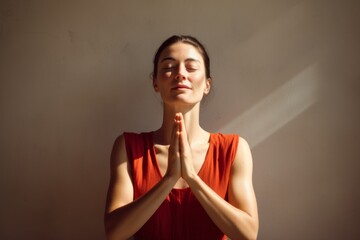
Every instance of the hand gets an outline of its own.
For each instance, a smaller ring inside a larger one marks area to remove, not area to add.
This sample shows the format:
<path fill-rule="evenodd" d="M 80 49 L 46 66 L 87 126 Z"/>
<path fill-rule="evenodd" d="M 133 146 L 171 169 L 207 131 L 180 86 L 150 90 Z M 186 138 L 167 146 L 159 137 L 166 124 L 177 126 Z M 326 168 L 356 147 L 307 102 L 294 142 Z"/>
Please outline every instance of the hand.
<path fill-rule="evenodd" d="M 179 126 L 178 128 L 179 142 L 180 159 L 181 165 L 181 177 L 185 179 L 187 181 L 197 175 L 194 168 L 193 164 L 192 155 L 192 151 L 188 141 L 187 134 L 182 113 L 177 113 L 175 119 Z"/>
<path fill-rule="evenodd" d="M 170 177 L 174 177 L 178 180 L 181 176 L 181 163 L 180 159 L 179 140 L 179 136 L 180 128 L 178 119 L 175 116 L 172 132 L 171 139 L 168 156 L 168 165 L 167 170 L 165 175 Z"/>

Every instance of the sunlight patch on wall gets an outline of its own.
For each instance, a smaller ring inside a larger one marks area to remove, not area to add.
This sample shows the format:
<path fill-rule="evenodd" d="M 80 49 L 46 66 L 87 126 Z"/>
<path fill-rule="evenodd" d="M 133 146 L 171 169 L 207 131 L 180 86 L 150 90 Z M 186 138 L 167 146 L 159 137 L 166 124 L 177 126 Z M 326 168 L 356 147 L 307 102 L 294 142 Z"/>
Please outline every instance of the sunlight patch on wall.
<path fill-rule="evenodd" d="M 254 106 L 240 115 L 223 127 L 218 130 L 221 132 L 235 132 L 245 137 L 252 148 L 256 146 L 307 109 L 317 101 L 318 95 L 319 76 L 318 71 L 318 64 L 314 63 L 296 75 L 275 91 L 263 99 Z"/>

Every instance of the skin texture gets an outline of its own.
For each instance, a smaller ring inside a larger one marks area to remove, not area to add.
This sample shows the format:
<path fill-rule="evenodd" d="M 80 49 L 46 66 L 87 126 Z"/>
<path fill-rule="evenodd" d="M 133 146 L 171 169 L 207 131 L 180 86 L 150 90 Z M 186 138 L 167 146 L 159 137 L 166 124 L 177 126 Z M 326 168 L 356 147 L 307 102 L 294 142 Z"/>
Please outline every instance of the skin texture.
<path fill-rule="evenodd" d="M 133 189 L 123 135 L 115 141 L 111 158 L 111 176 L 107 198 L 105 214 L 105 228 L 108 239 L 129 239 L 148 220 L 168 195 L 172 188 L 183 188 L 190 187 L 196 197 L 215 224 L 231 239 L 256 239 L 258 231 L 258 216 L 256 200 L 252 182 L 252 158 L 248 143 L 240 137 L 237 152 L 231 171 L 228 193 L 228 202 L 220 197 L 198 177 L 198 173 L 204 161 L 209 144 L 209 133 L 200 127 L 199 122 L 200 103 L 204 95 L 209 93 L 211 86 L 211 79 L 206 79 L 203 58 L 192 45 L 178 42 L 172 45 L 164 50 L 160 57 L 157 78 L 153 80 L 154 90 L 159 93 L 162 98 L 164 107 L 162 125 L 153 135 L 157 160 L 163 178 L 148 192 L 135 201 L 133 199 Z"/>

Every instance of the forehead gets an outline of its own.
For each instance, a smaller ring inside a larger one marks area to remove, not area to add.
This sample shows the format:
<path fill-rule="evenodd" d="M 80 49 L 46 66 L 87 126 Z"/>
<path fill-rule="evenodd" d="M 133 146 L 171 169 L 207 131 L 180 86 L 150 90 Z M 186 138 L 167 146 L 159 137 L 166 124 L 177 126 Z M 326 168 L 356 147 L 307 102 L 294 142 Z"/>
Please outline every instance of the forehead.
<path fill-rule="evenodd" d="M 176 60 L 180 60 L 192 59 L 197 60 L 201 62 L 203 62 L 203 58 L 198 49 L 192 45 L 187 43 L 178 42 L 171 45 L 165 49 L 164 49 L 159 58 L 160 62 L 164 59 L 167 58 L 172 58 Z"/>

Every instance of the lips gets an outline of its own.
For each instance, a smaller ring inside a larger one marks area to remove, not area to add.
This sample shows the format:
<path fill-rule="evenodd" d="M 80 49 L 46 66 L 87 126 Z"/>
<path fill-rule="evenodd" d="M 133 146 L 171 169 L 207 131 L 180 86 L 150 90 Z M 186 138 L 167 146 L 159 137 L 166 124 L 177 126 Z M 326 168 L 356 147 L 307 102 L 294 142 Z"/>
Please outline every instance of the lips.
<path fill-rule="evenodd" d="M 190 89 L 192 88 L 186 85 L 177 85 L 172 88 L 173 90 L 182 89 Z"/>

